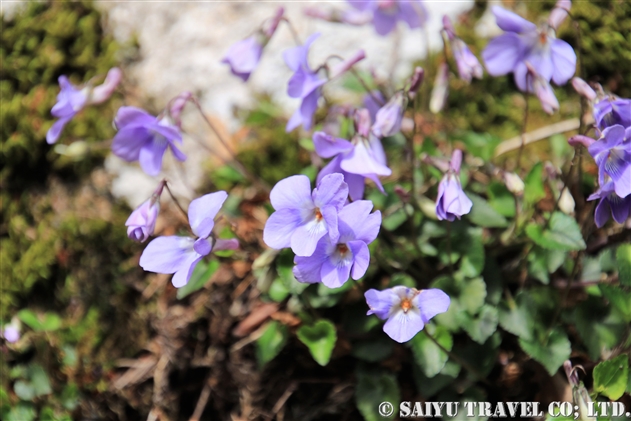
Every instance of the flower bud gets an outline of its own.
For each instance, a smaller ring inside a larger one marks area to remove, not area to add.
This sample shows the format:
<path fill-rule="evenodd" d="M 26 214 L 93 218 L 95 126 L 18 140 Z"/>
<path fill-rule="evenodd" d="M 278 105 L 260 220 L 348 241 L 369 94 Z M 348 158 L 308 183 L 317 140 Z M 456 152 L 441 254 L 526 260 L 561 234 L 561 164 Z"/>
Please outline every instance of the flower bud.
<path fill-rule="evenodd" d="M 370 125 L 371 121 L 370 114 L 368 110 L 363 108 L 356 111 L 354 121 L 355 119 L 355 128 L 357 133 L 366 138 L 368 138 L 370 133 Z"/>
<path fill-rule="evenodd" d="M 408 94 L 410 98 L 414 98 L 424 79 L 424 69 L 420 67 L 416 67 L 412 76 L 409 81 L 409 85 Z"/>
<path fill-rule="evenodd" d="M 573 213 L 575 209 L 575 202 L 568 188 L 564 188 L 561 193 L 558 204 L 560 210 L 564 213 L 569 215 Z"/>
<path fill-rule="evenodd" d="M 597 96 L 595 91 L 591 88 L 587 82 L 582 79 L 578 77 L 574 77 L 571 81 L 573 87 L 578 94 L 586 98 L 591 101 L 595 100 Z"/>
<path fill-rule="evenodd" d="M 96 104 L 101 103 L 108 99 L 112 94 L 122 79 L 122 72 L 119 68 L 115 67 L 109 70 L 103 83 L 100 85 L 93 88 L 90 94 L 88 103 L 92 104 Z"/>
<path fill-rule="evenodd" d="M 149 199 L 142 204 L 135 210 L 131 214 L 125 224 L 128 227 L 127 232 L 129 238 L 135 241 L 142 242 L 146 241 L 154 232 L 157 218 L 160 206 L 158 201 L 153 201 L 153 199 Z"/>
<path fill-rule="evenodd" d="M 527 79 L 529 91 L 534 93 L 540 101 L 543 109 L 547 114 L 552 114 L 559 109 L 559 103 L 550 84 L 546 79 L 541 77 L 530 63 L 526 62 L 528 73 Z"/>
<path fill-rule="evenodd" d="M 193 96 L 191 92 L 187 91 L 181 93 L 170 101 L 168 108 L 168 113 L 175 125 L 181 128 L 181 114 L 186 104 Z"/>
<path fill-rule="evenodd" d="M 400 91 L 395 94 L 386 105 L 379 109 L 375 118 L 375 122 L 372 127 L 372 132 L 378 137 L 386 137 L 394 135 L 400 131 L 403 112 L 404 100 L 403 93 Z"/>
<path fill-rule="evenodd" d="M 556 30 L 566 18 L 571 7 L 571 0 L 559 0 L 556 4 L 554 9 L 550 13 L 548 21 L 549 26 Z"/>
<path fill-rule="evenodd" d="M 444 15 L 442 20 L 443 24 L 443 28 L 448 36 L 449 40 L 453 40 L 455 37 L 455 31 L 452 23 L 450 18 L 446 15 Z"/>
<path fill-rule="evenodd" d="M 582 145 L 587 148 L 593 144 L 596 140 L 587 136 L 581 135 L 576 135 L 569 138 L 568 142 L 570 145 L 575 147 L 579 145 Z"/>
<path fill-rule="evenodd" d="M 238 250 L 239 248 L 239 242 L 238 240 L 233 238 L 234 239 L 216 239 L 215 242 L 213 249 L 214 251 L 227 250 Z"/>
<path fill-rule="evenodd" d="M 521 196 L 523 194 L 525 186 L 524 183 L 518 175 L 514 173 L 510 172 L 504 172 L 504 178 L 505 184 L 508 190 L 512 193 L 517 196 Z"/>
<path fill-rule="evenodd" d="M 362 48 L 354 53 L 351 57 L 345 60 L 341 63 L 332 68 L 329 76 L 332 79 L 343 74 L 351 69 L 351 67 L 357 63 L 365 58 L 365 52 Z"/>

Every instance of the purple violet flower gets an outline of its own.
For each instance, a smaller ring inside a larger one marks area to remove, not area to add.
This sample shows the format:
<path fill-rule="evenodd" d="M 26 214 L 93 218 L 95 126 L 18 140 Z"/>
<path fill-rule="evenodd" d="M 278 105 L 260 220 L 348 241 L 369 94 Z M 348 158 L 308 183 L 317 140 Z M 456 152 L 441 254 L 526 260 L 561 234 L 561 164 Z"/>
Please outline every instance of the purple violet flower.
<path fill-rule="evenodd" d="M 621 98 L 613 96 L 607 96 L 594 104 L 593 111 L 597 128 L 602 131 L 609 127 L 616 125 L 620 125 L 626 128 L 631 127 L 631 99 Z"/>
<path fill-rule="evenodd" d="M 374 121 L 376 117 L 377 112 L 387 103 L 382 93 L 378 90 L 374 90 L 368 93 L 363 96 L 363 105 L 369 112 L 371 120 Z"/>
<path fill-rule="evenodd" d="M 297 256 L 309 256 L 313 254 L 319 240 L 327 234 L 333 243 L 339 240 L 338 221 L 338 215 L 347 199 L 348 195 L 348 186 L 344 181 L 343 174 L 332 174 L 322 179 L 312 193 L 309 178 L 303 175 L 297 175 L 286 178 L 280 181 L 275 185 L 270 194 L 270 201 L 275 211 L 268 219 L 264 228 L 263 238 L 265 243 L 272 248 L 278 249 L 290 247 Z"/>
<path fill-rule="evenodd" d="M 192 93 L 188 91 L 184 91 L 177 96 L 171 99 L 168 104 L 167 109 L 168 115 L 173 122 L 180 130 L 182 126 L 181 115 L 186 104 L 190 101 L 195 101 Z"/>
<path fill-rule="evenodd" d="M 433 317 L 447 311 L 450 305 L 450 297 L 440 289 L 433 289 L 419 290 L 402 286 L 397 286 L 381 291 L 370 289 L 364 293 L 369 308 L 368 315 L 374 314 L 382 320 L 387 320 L 383 328 L 384 332 L 394 340 L 400 343 L 406 342 L 413 338 Z"/>
<path fill-rule="evenodd" d="M 476 56 L 471 51 L 464 41 L 455 35 L 455 30 L 449 17 L 445 15 L 443 18 L 443 28 L 446 33 L 452 48 L 453 55 L 457 65 L 459 77 L 469 83 L 471 82 L 472 76 L 481 79 L 483 75 L 483 68 Z"/>
<path fill-rule="evenodd" d="M 623 198 L 631 194 L 631 127 L 625 128 L 620 125 L 614 125 L 604 129 L 600 139 L 592 143 L 588 148 L 589 153 L 591 154 L 599 168 L 599 184 L 603 187 L 605 184 L 606 176 L 610 177 L 614 185 L 614 189 L 617 195 Z"/>
<path fill-rule="evenodd" d="M 402 91 L 399 91 L 382 107 L 377 111 L 374 124 L 372 126 L 372 133 L 379 138 L 392 136 L 400 131 L 405 104 L 404 103 L 405 99 Z"/>
<path fill-rule="evenodd" d="M 177 148 L 176 142 L 182 144 L 182 138 L 179 128 L 170 123 L 169 117 L 159 118 L 155 117 L 143 110 L 135 107 L 124 106 L 120 108 L 115 119 L 115 124 L 119 132 L 113 137 L 112 149 L 113 153 L 126 161 L 131 162 L 138 160 L 143 171 L 150 176 L 155 176 L 160 173 L 162 166 L 162 158 L 169 147 L 177 160 L 184 161 L 187 157 Z"/>
<path fill-rule="evenodd" d="M 552 114 L 559 109 L 559 103 L 549 82 L 536 73 L 535 69 L 527 61 L 526 65 L 528 69 L 527 84 L 528 82 L 528 92 L 534 93 L 540 101 L 543 109 L 547 114 Z"/>
<path fill-rule="evenodd" d="M 14 343 L 18 341 L 20 338 L 20 332 L 18 326 L 17 326 L 13 324 L 9 324 L 4 327 L 2 334 L 6 341 L 10 343 Z"/>
<path fill-rule="evenodd" d="M 264 48 L 275 32 L 284 14 L 284 9 L 280 7 L 271 21 L 267 29 L 259 28 L 255 34 L 230 46 L 226 55 L 221 62 L 229 65 L 233 74 L 239 77 L 245 82 L 258 65 Z"/>
<path fill-rule="evenodd" d="M 290 69 L 295 72 L 289 81 L 288 90 L 288 95 L 293 98 L 300 98 L 302 102 L 299 108 L 292 116 L 288 122 L 285 130 L 289 132 L 302 124 L 305 129 L 309 130 L 313 123 L 313 117 L 317 109 L 318 101 L 320 95 L 321 87 L 326 81 L 310 69 L 308 62 L 308 53 L 310 46 L 321 34 L 315 33 L 308 38 L 304 45 L 286 50 L 283 54 L 284 61 Z"/>
<path fill-rule="evenodd" d="M 308 257 L 296 256 L 293 272 L 298 282 L 313 283 L 321 282 L 329 288 L 339 288 L 347 282 L 350 276 L 357 281 L 366 273 L 370 260 L 368 245 L 377 237 L 381 223 L 381 212 L 377 211 L 371 214 L 373 203 L 367 200 L 359 200 L 345 206 L 338 214 L 338 220 L 339 240 L 331 241 L 330 237 L 325 236 L 320 239 L 313 254 Z"/>
<path fill-rule="evenodd" d="M 259 63 L 262 53 L 265 41 L 259 34 L 255 34 L 232 45 L 221 62 L 229 65 L 233 74 L 241 78 L 245 83 Z"/>
<path fill-rule="evenodd" d="M 175 273 L 171 281 L 177 289 L 187 284 L 197 263 L 205 256 L 214 251 L 238 248 L 238 242 L 234 240 L 217 240 L 211 235 L 214 227 L 214 219 L 228 196 L 226 192 L 221 191 L 208 194 L 194 200 L 189 204 L 188 217 L 192 231 L 198 238 L 179 236 L 162 236 L 151 241 L 144 250 L 140 258 L 140 265 L 145 271 L 168 274 Z"/>
<path fill-rule="evenodd" d="M 335 137 L 322 132 L 314 133 L 313 140 L 316 153 L 323 158 L 334 158 L 331 162 L 323 168 L 318 175 L 318 180 L 322 179 L 331 173 L 339 173 L 344 176 L 344 180 L 348 185 L 351 200 L 359 200 L 363 198 L 364 188 L 364 179 L 368 178 L 374 181 L 378 188 L 383 192 L 383 188 L 377 176 L 390 176 L 391 170 L 387 167 L 385 153 L 379 139 L 370 133 L 370 118 L 367 109 L 361 109 L 356 114 L 356 133 L 351 141 Z"/>
<path fill-rule="evenodd" d="M 348 0 L 351 6 L 358 10 L 372 15 L 372 19 L 376 32 L 380 35 L 385 36 L 394 30 L 398 21 L 404 21 L 412 30 L 425 24 L 428 18 L 427 11 L 421 0 L 366 0 L 362 1 L 354 0 Z"/>
<path fill-rule="evenodd" d="M 71 84 L 66 76 L 60 76 L 58 80 L 61 90 L 57 97 L 57 101 L 51 110 L 51 114 L 58 119 L 47 132 L 46 139 L 48 144 L 52 144 L 56 143 L 65 125 L 80 111 L 87 105 L 101 103 L 108 99 L 118 85 L 122 77 L 122 73 L 120 69 L 112 67 L 109 71 L 102 85 L 92 87 L 89 82 L 85 85 L 77 87 Z"/>
<path fill-rule="evenodd" d="M 151 197 L 131 213 L 125 224 L 127 227 L 127 234 L 129 238 L 135 241 L 142 242 L 146 241 L 154 233 L 156 221 L 160 210 L 160 196 L 164 187 L 166 182 L 162 181 Z"/>
<path fill-rule="evenodd" d="M 590 201 L 600 199 L 600 200 L 595 210 L 595 222 L 598 228 L 602 228 L 612 215 L 615 221 L 622 224 L 629 218 L 631 211 L 631 195 L 622 198 L 615 193 L 614 188 L 614 184 L 610 179 L 596 192 L 589 196 L 587 200 Z"/>
<path fill-rule="evenodd" d="M 438 188 L 438 195 L 436 203 L 436 213 L 439 220 L 445 220 L 454 221 L 457 216 L 459 220 L 461 216 L 470 212 L 472 205 L 471 200 L 465 195 L 460 182 L 460 169 L 462 158 L 462 152 L 456 148 L 453 152 L 449 166 L 449 169 L 441 181 Z"/>
<path fill-rule="evenodd" d="M 537 73 L 548 82 L 552 80 L 556 85 L 563 85 L 574 75 L 576 67 L 576 54 L 568 43 L 557 38 L 554 28 L 547 23 L 539 27 L 514 13 L 494 5 L 492 9 L 495 15 L 498 26 L 506 32 L 490 41 L 482 54 L 488 72 L 493 76 L 498 76 L 513 72 L 515 81 L 521 91 L 527 91 L 527 71 L 526 62 L 530 63 Z"/>

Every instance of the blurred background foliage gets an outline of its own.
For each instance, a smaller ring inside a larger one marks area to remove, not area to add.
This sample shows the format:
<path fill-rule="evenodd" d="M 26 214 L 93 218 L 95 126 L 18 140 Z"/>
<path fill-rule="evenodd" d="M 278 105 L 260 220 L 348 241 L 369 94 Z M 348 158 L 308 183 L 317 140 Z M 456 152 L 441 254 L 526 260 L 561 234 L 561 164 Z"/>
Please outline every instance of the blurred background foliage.
<path fill-rule="evenodd" d="M 58 77 L 65 74 L 77 86 L 94 77 L 101 77 L 116 64 L 119 47 L 103 30 L 103 15 L 89 2 L 30 2 L 22 7 L 16 16 L 9 19 L 3 16 L 3 28 L 0 39 L 2 112 L 0 118 L 2 153 L 0 157 L 0 266 L 2 319 L 6 322 L 20 310 L 21 319 L 32 323 L 23 324 L 29 332 L 21 356 L 9 366 L 5 348 L 1 367 L 0 418 L 8 420 L 47 419 L 67 419 L 77 407 L 81 395 L 104 388 L 99 370 L 111 366 L 120 346 L 135 348 L 136 340 L 143 337 L 135 309 L 125 304 L 130 296 L 123 277 L 135 265 L 125 263 L 133 251 L 122 229 L 130 209 L 115 202 L 110 194 L 107 176 L 99 168 L 109 148 L 101 143 L 113 136 L 112 118 L 121 100 L 117 93 L 108 103 L 82 111 L 65 129 L 60 144 L 80 140 L 87 142 L 89 152 L 75 159 L 58 153 L 46 143 L 45 134 L 55 120 L 49 113 L 59 91 Z M 128 335 L 135 330 L 137 338 Z"/>
<path fill-rule="evenodd" d="M 413 150 L 406 150 L 405 138 L 393 137 L 384 142 L 396 174 L 385 185 L 387 197 L 369 188 L 369 197 L 384 214 L 383 235 L 370 246 L 374 262 L 362 282 L 365 287 L 383 288 L 398 285 L 442 288 L 453 297 L 452 309 L 426 328 L 443 348 L 454 352 L 448 356 L 422 333 L 403 347 L 386 338 L 374 316 L 368 319 L 362 295 L 350 282 L 337 291 L 297 283 L 291 274 L 292 254 L 264 252 L 253 262 L 242 255 L 221 257 L 222 265 L 200 265 L 184 294 L 168 288 L 156 298 L 146 298 L 146 279 L 136 262 L 141 247 L 127 240 L 124 224 L 130 210 L 110 197 L 108 177 L 100 167 L 108 148 L 99 143 L 115 134 L 110 122 L 122 100 L 120 93 L 105 104 L 82 111 L 66 128 L 61 142 L 86 141 L 90 151 L 80 160 L 58 154 L 44 140 L 53 119 L 49 113 L 59 89 L 56 78 L 65 73 L 75 85 L 104 74 L 119 61 L 121 48 L 103 31 L 103 17 L 90 2 L 29 3 L 16 17 L 4 19 L 1 38 L 2 152 L 0 159 L 0 262 L 2 323 L 17 314 L 23 325 L 23 337 L 13 348 L 1 347 L 0 417 L 5 420 L 137 419 L 158 408 L 165 419 L 188 419 L 204 386 L 215 381 L 223 385 L 223 395 L 214 397 L 206 414 L 221 418 L 245 405 L 271 409 L 292 386 L 291 419 L 375 419 L 375 406 L 383 400 L 488 401 L 500 400 L 551 401 L 559 366 L 570 355 L 590 371 L 598 362 L 629 350 L 629 286 L 595 284 L 577 293 L 554 286 L 579 272 L 582 280 L 614 279 L 627 250 L 615 245 L 581 251 L 579 239 L 559 245 L 525 224 L 516 232 L 514 198 L 499 179 L 488 178 L 488 169 L 469 160 L 465 165 L 472 178 L 464 180 L 475 204 L 472 214 L 447 228 L 398 199 L 397 184 L 409 191 L 415 182 L 429 186 L 419 205 L 431 207 L 440 174 L 427 167 L 413 174 L 404 167 L 409 154 L 443 155 L 453 143 L 465 146 L 470 156 L 488 161 L 501 140 L 520 134 L 525 98 L 516 90 L 511 76 L 485 79 L 466 85 L 452 76 L 447 109 L 439 116 L 424 115 Z M 574 2 L 572 12 L 580 21 L 582 76 L 621 96 L 631 97 L 631 2 L 611 0 L 599 2 Z M 261 97 L 255 109 L 237 111 L 245 130 L 238 159 L 270 185 L 291 174 L 304 173 L 314 179 L 319 163 L 307 139 L 284 131 L 286 117 L 268 97 Z M 523 221 L 551 219 L 548 233 L 575 232 L 577 227 L 558 211 L 551 216 L 556 185 L 537 162 L 550 161 L 560 168 L 573 154 L 561 135 L 528 149 L 521 174 L 526 184 Z M 253 233 L 261 212 L 270 212 L 266 199 L 237 189 L 245 181 L 232 167 L 221 167 L 209 171 L 213 187 L 243 192 L 226 210 L 238 223 L 246 257 L 260 254 L 260 239 Z M 284 309 L 278 319 L 263 325 L 253 346 L 235 349 L 231 329 L 247 315 L 258 294 L 243 292 L 251 282 L 263 293 L 262 300 Z M 562 108 L 554 117 L 545 115 L 534 97 L 529 99 L 528 130 L 578 116 L 581 107 L 570 85 L 554 88 Z M 478 56 L 487 41 L 476 36 L 472 27 L 486 8 L 486 1 L 476 1 L 474 9 L 463 16 L 456 30 Z M 518 12 L 534 21 L 553 7 L 554 1 L 512 3 Z M 136 359 L 130 371 L 141 370 L 138 360 L 148 362 L 149 371 L 121 386 L 120 358 Z M 427 97 L 441 52 L 420 63 L 428 72 L 422 93 Z M 558 34 L 577 48 L 580 40 L 569 18 Z M 318 380 L 309 390 L 291 385 L 295 378 Z M 151 359 L 169 354 L 169 370 Z M 610 395 L 588 375 L 587 385 Z M 594 176 L 587 171 L 583 182 L 590 190 Z M 212 277 L 214 289 L 203 288 Z M 621 236 L 603 230 L 601 236 Z"/>

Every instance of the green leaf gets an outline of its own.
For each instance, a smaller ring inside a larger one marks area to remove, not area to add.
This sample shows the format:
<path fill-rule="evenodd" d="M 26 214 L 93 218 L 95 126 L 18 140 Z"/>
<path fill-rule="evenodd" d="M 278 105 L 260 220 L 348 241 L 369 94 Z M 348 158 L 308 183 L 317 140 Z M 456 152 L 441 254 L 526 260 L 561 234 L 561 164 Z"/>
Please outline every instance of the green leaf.
<path fill-rule="evenodd" d="M 482 240 L 482 228 L 469 228 L 464 234 L 457 237 L 457 241 L 454 248 L 460 253 L 462 257 L 460 263 L 460 270 L 466 277 L 475 277 L 479 275 L 484 268 L 485 258 L 485 252 Z"/>
<path fill-rule="evenodd" d="M 33 386 L 29 382 L 22 380 L 17 380 L 14 385 L 14 391 L 17 396 L 21 399 L 25 401 L 32 401 L 35 396 L 35 392 Z"/>
<path fill-rule="evenodd" d="M 303 292 L 310 284 L 306 283 L 302 283 L 296 280 L 293 274 L 293 259 L 287 264 L 283 264 L 280 262 L 278 262 L 277 267 L 277 272 L 279 276 L 284 283 L 285 287 L 293 294 L 297 295 Z"/>
<path fill-rule="evenodd" d="M 62 323 L 61 318 L 57 314 L 51 313 L 45 313 L 42 322 L 42 331 L 54 331 L 60 328 Z"/>
<path fill-rule="evenodd" d="M 469 197 L 473 204 L 471 211 L 467 216 L 470 221 L 474 224 L 482 227 L 493 228 L 500 228 L 505 227 L 509 224 L 506 218 L 491 207 L 488 202 L 481 197 L 473 193 L 467 192 L 467 196 Z"/>
<path fill-rule="evenodd" d="M 383 220 L 382 226 L 389 231 L 394 231 L 405 222 L 408 218 L 408 214 L 404 208 L 400 208 L 394 212 L 390 214 L 385 216 Z M 409 207 L 411 205 L 404 205 Z"/>
<path fill-rule="evenodd" d="M 562 364 L 566 360 L 570 357 L 571 349 L 571 345 L 565 333 L 561 329 L 557 328 L 550 332 L 545 345 L 536 339 L 529 341 L 520 338 L 519 341 L 521 348 L 534 359 L 543 365 L 550 375 L 554 375 Z"/>
<path fill-rule="evenodd" d="M 285 285 L 284 281 L 280 278 L 276 278 L 272 283 L 269 289 L 268 294 L 272 300 L 277 302 L 281 302 L 286 299 L 290 292 Z"/>
<path fill-rule="evenodd" d="M 573 218 L 560 212 L 555 212 L 550 219 L 549 228 L 545 230 L 540 226 L 534 223 L 529 224 L 526 228 L 526 234 L 538 245 L 546 249 L 570 251 L 575 250 L 582 250 L 586 248 L 579 226 Z"/>
<path fill-rule="evenodd" d="M 618 286 L 606 284 L 599 284 L 599 289 L 607 300 L 619 311 L 626 322 L 631 322 L 631 291 L 625 291 Z"/>
<path fill-rule="evenodd" d="M 19 319 L 24 323 L 30 327 L 35 331 L 53 331 L 59 329 L 61 326 L 61 320 L 59 316 L 53 313 L 46 313 L 42 316 L 37 315 L 28 309 L 23 309 L 17 313 Z"/>
<path fill-rule="evenodd" d="M 326 366 L 329 361 L 337 339 L 335 326 L 329 320 L 318 320 L 313 326 L 301 326 L 297 332 L 298 339 L 307 346 L 315 361 L 322 366 Z"/>
<path fill-rule="evenodd" d="M 514 217 L 516 212 L 515 209 L 515 196 L 508 190 L 504 184 L 494 181 L 488 185 L 489 204 L 492 208 L 505 217 Z"/>
<path fill-rule="evenodd" d="M 525 186 L 524 189 L 524 201 L 529 204 L 533 204 L 545 197 L 545 192 L 543 180 L 543 164 L 539 162 L 535 164 L 529 173 L 526 177 L 524 181 Z"/>
<path fill-rule="evenodd" d="M 285 345 L 287 341 L 288 335 L 287 327 L 284 325 L 277 321 L 272 321 L 267 324 L 262 335 L 256 340 L 256 356 L 258 363 L 261 368 L 266 364 L 277 356 Z"/>
<path fill-rule="evenodd" d="M 531 276 L 538 280 L 545 285 L 549 284 L 549 276 L 547 268 L 547 254 L 551 250 L 546 250 L 539 247 L 533 247 L 533 250 L 528 254 L 527 259 L 529 263 L 528 266 L 528 271 Z"/>
<path fill-rule="evenodd" d="M 352 353 L 353 356 L 361 360 L 369 362 L 376 362 L 384 360 L 391 355 L 394 348 L 394 341 L 384 335 L 381 335 L 375 339 L 357 342 L 353 344 Z"/>
<path fill-rule="evenodd" d="M 481 309 L 479 314 L 476 317 L 472 317 L 463 313 L 465 316 L 462 320 L 462 326 L 464 329 L 474 341 L 480 344 L 484 344 L 489 337 L 497 330 L 498 318 L 497 308 L 489 305 L 484 305 Z"/>
<path fill-rule="evenodd" d="M 599 363 L 594 369 L 593 375 L 594 381 L 594 391 L 604 395 L 613 400 L 618 400 L 624 393 L 627 385 L 629 372 L 628 354 L 622 354 L 612 359 Z"/>
<path fill-rule="evenodd" d="M 359 366 L 357 370 L 357 376 L 358 382 L 355 393 L 356 403 L 358 409 L 366 421 L 380 421 L 386 419 L 394 419 L 398 414 L 398 409 L 400 401 L 400 394 L 398 384 L 394 375 L 390 374 L 368 371 L 363 366 Z M 389 402 L 394 410 L 390 416 L 386 417 L 380 415 L 379 408 L 382 402 Z"/>
<path fill-rule="evenodd" d="M 471 366 L 474 367 L 484 376 L 488 375 L 496 364 L 499 346 L 502 340 L 499 332 L 495 332 L 484 344 L 480 344 L 470 341 L 464 345 L 461 344 L 453 349 L 454 353 Z M 474 374 L 468 373 L 469 378 L 475 378 Z M 446 367 L 448 366 L 451 361 L 448 361 Z"/>
<path fill-rule="evenodd" d="M 7 413 L 4 419 L 6 421 L 32 421 L 36 419 L 37 414 L 35 408 L 31 404 L 20 402 L 13 408 Z"/>
<path fill-rule="evenodd" d="M 381 324 L 380 320 L 375 316 L 371 316 L 367 317 L 366 314 L 368 308 L 365 302 L 361 302 L 357 304 L 345 306 L 342 318 L 342 322 L 343 330 L 347 332 L 352 332 L 356 334 L 363 334 L 368 332 L 377 326 Z"/>
<path fill-rule="evenodd" d="M 410 343 L 414 356 L 416 362 L 422 370 L 425 376 L 431 378 L 440 373 L 448 360 L 449 356 L 434 343 L 427 335 L 430 331 L 426 330 L 432 326 L 427 324 L 425 327 L 426 331 L 423 331 L 413 337 Z M 430 335 L 443 347 L 451 352 L 453 345 L 453 337 L 445 327 L 439 326 Z"/>
<path fill-rule="evenodd" d="M 574 315 L 576 328 L 589 352 L 589 356 L 593 360 L 601 359 L 601 355 L 611 352 L 618 345 L 628 329 L 628 324 L 622 320 L 622 315 L 618 312 L 613 310 L 611 305 L 605 303 L 601 297 L 589 296 L 586 300 L 580 303 L 576 308 Z M 596 287 L 596 291 L 600 292 L 600 288 Z"/>
<path fill-rule="evenodd" d="M 435 394 L 449 385 L 454 383 L 454 377 L 442 373 L 430 378 L 424 375 L 420 367 L 416 363 L 413 367 L 413 373 L 416 386 L 418 392 L 421 393 L 424 398 L 429 398 L 435 395 Z M 450 363 L 456 366 L 459 371 L 460 366 L 455 363 L 451 362 Z"/>
<path fill-rule="evenodd" d="M 494 154 L 496 146 L 501 143 L 502 139 L 496 136 L 486 133 L 467 132 L 462 136 L 462 140 L 467 146 L 466 150 L 473 155 L 481 158 L 485 161 L 490 161 Z M 423 143 L 429 143 L 428 141 Z"/>
<path fill-rule="evenodd" d="M 46 395 L 52 393 L 52 390 L 48 376 L 45 371 L 41 366 L 36 364 L 29 365 L 29 377 L 36 397 Z"/>
<path fill-rule="evenodd" d="M 220 263 L 215 260 L 213 260 L 208 263 L 200 261 L 195 268 L 187 284 L 177 290 L 177 298 L 181 299 L 202 288 L 219 267 Z"/>
<path fill-rule="evenodd" d="M 471 315 L 475 315 L 483 305 L 486 297 L 486 285 L 482 278 L 476 278 L 472 279 L 461 281 L 461 288 L 458 299 L 462 307 Z"/>
<path fill-rule="evenodd" d="M 505 302 L 500 305 L 499 314 L 499 322 L 501 327 L 507 331 L 527 341 L 532 341 L 535 322 L 533 311 L 536 311 L 535 305 L 532 301 L 529 296 L 521 292 L 515 297 L 515 301 Z"/>
<path fill-rule="evenodd" d="M 616 262 L 618 266 L 619 278 L 620 283 L 623 285 L 631 286 L 631 245 L 627 244 L 618 247 L 616 253 Z"/>

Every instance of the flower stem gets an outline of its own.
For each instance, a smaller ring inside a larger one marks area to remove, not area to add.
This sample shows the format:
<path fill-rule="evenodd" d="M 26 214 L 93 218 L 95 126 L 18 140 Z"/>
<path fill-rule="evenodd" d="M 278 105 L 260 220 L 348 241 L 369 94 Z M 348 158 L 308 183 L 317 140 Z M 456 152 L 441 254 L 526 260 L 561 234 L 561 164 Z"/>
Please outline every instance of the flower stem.
<path fill-rule="evenodd" d="M 297 32 L 289 19 L 282 17 L 281 20 L 282 21 L 286 23 L 288 27 L 297 46 L 301 46 L 303 45 Z"/>
<path fill-rule="evenodd" d="M 213 132 L 223 146 L 228 152 L 233 159 L 235 164 L 240 172 L 254 184 L 267 193 L 271 191 L 268 185 L 253 175 L 238 159 L 235 153 L 230 146 L 228 142 L 217 128 L 205 114 L 197 98 L 192 96 L 191 100 L 195 105 L 204 120 Z"/>
<path fill-rule="evenodd" d="M 527 92 L 524 94 L 525 104 L 524 117 L 522 125 L 521 133 L 520 138 L 520 146 L 518 152 L 516 163 L 515 173 L 519 174 L 519 171 L 521 163 L 521 159 L 525 145 L 525 139 L 529 110 L 529 106 L 528 102 L 529 100 L 529 96 Z M 527 78 L 531 76 L 528 73 Z M 528 80 L 527 83 L 528 86 Z"/>
<path fill-rule="evenodd" d="M 175 197 L 170 188 L 167 182 L 165 180 L 164 186 L 172 199 L 178 208 L 182 213 L 187 221 L 188 221 L 188 214 L 183 208 L 176 197 Z"/>

